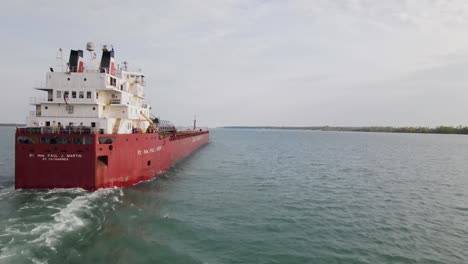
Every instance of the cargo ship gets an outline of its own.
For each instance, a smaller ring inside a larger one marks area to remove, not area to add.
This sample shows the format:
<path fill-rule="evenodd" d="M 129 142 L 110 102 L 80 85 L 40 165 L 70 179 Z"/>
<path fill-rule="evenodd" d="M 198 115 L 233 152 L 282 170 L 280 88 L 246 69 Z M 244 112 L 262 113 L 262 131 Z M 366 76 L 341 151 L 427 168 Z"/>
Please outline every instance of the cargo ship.
<path fill-rule="evenodd" d="M 168 170 L 171 166 L 205 144 L 209 142 L 209 130 L 196 128 L 196 120 L 191 128 L 178 129 L 168 121 L 160 120 L 151 114 L 151 106 L 145 101 L 145 75 L 138 71 L 129 71 L 127 63 L 117 64 L 114 57 L 114 47 L 103 45 L 101 60 L 97 59 L 94 43 L 87 43 L 86 50 L 71 50 L 68 62 L 55 69 L 51 67 L 47 73 L 45 87 L 35 88 L 48 94 L 43 98 L 32 98 L 30 103 L 34 108 L 27 119 L 27 127 L 16 128 L 15 142 L 15 189 L 83 188 L 90 191 L 102 188 L 130 186 L 142 181 L 149 180 Z M 56 58 L 62 61 L 62 49 Z M 88 58 L 85 63 L 84 52 Z"/>

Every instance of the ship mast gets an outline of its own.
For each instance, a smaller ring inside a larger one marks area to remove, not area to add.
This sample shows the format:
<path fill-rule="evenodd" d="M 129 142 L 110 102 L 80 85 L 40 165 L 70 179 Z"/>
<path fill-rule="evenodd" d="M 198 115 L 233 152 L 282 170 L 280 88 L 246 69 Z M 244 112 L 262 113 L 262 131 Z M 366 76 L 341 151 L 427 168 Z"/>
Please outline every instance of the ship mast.
<path fill-rule="evenodd" d="M 196 115 L 194 115 L 193 125 L 193 129 L 195 132 L 196 128 Z"/>

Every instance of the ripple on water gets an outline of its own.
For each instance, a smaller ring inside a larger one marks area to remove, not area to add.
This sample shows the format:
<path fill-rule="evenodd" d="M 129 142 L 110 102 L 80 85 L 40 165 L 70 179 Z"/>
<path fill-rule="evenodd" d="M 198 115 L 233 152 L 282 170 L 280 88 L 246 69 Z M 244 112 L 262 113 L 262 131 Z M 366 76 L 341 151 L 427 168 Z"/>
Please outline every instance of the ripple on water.
<path fill-rule="evenodd" d="M 12 193 L 6 203 L 15 204 L 19 209 L 12 213 L 9 218 L 1 219 L 2 227 L 0 241 L 0 261 L 10 262 L 21 262 L 27 259 L 33 262 L 46 262 L 56 250 L 56 246 L 63 242 L 64 238 L 71 234 L 78 235 L 77 231 L 85 229 L 86 225 L 91 225 L 88 229 L 99 229 L 106 210 L 110 210 L 111 206 L 119 202 L 124 193 L 119 189 L 105 189 L 92 192 L 87 192 L 81 189 L 58 189 L 46 191 L 30 191 L 24 190 L 18 191 L 8 190 Z"/>
<path fill-rule="evenodd" d="M 130 188 L 91 193 L 82 190 L 26 191 L 14 191 L 12 187 L 13 167 L 2 168 L 6 173 L 0 173 L 0 197 L 0 262 L 97 263 L 322 263 L 436 263 L 465 264 L 467 259 L 468 231 L 466 224 L 468 213 L 467 203 L 468 137 L 429 135 L 378 134 L 259 130 L 213 130 L 211 136 L 211 143 L 156 180 L 146 182 Z"/>

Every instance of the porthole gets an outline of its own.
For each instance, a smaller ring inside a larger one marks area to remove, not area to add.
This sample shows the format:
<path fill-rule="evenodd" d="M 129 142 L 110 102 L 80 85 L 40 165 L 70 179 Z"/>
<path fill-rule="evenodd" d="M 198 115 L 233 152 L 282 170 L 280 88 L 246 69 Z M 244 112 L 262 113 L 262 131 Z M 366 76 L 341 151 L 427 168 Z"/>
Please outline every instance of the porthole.
<path fill-rule="evenodd" d="M 107 148 L 109 148 L 109 150 L 113 150 L 113 146 L 111 145 Z"/>
<path fill-rule="evenodd" d="M 87 78 L 84 78 L 84 81 L 87 81 Z"/>
<path fill-rule="evenodd" d="M 95 107 L 93 107 L 93 110 L 95 110 Z"/>
<path fill-rule="evenodd" d="M 67 78 L 68 81 L 70 81 L 70 78 Z"/>
<path fill-rule="evenodd" d="M 48 108 L 48 106 L 45 106 L 46 111 Z"/>

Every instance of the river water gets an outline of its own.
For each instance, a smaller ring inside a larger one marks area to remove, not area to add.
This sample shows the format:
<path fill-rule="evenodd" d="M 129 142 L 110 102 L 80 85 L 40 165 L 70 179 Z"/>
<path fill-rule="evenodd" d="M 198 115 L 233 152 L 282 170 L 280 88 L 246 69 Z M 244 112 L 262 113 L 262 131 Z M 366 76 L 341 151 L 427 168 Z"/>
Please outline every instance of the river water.
<path fill-rule="evenodd" d="M 39 191 L 14 190 L 14 128 L 0 127 L 0 263 L 363 263 L 468 263 L 468 136 L 271 130 L 216 129 L 211 131 L 211 142 L 156 179 L 123 189 L 118 188 L 87 192 L 80 189 Z"/>

